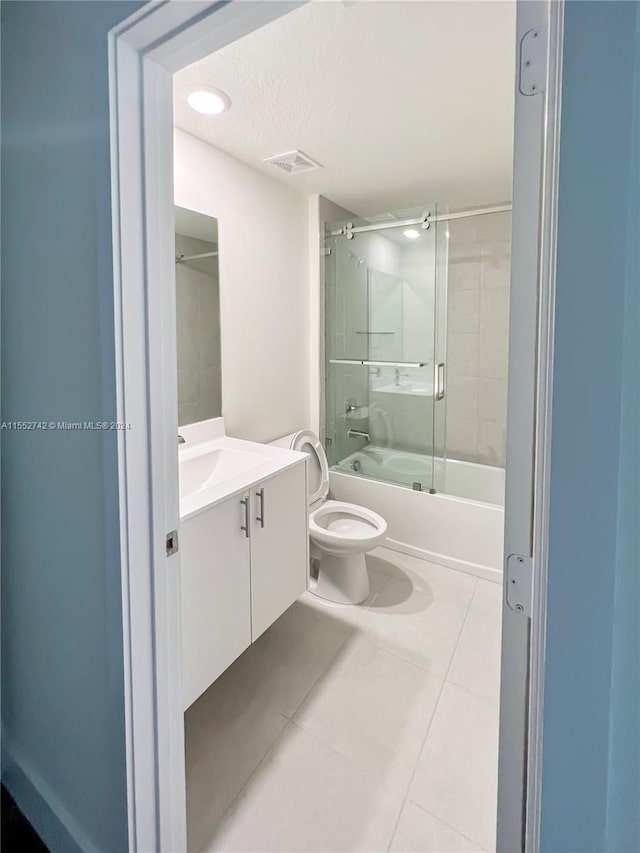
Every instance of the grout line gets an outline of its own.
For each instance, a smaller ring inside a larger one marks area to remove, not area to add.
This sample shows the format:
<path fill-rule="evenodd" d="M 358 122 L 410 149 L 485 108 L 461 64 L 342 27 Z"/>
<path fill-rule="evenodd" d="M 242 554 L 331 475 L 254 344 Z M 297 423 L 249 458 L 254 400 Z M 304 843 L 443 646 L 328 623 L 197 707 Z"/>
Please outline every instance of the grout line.
<path fill-rule="evenodd" d="M 459 641 L 467 621 L 470 610 L 476 593 L 477 585 L 477 579 L 476 577 L 473 592 L 471 596 L 455 643 L 454 650 L 443 678 L 431 718 L 421 745 L 417 752 L 418 756 L 411 777 L 407 786 L 402 808 L 395 825 L 387 850 L 390 851 L 392 845 L 396 835 L 400 820 L 406 804 L 426 743 L 439 707 L 439 705 L 444 687 L 447 682 L 447 677 L 457 649 Z"/>
<path fill-rule="evenodd" d="M 338 656 L 342 652 L 351 636 L 351 632 L 347 631 L 342 642 L 331 657 L 328 660 L 326 664 L 320 671 L 301 699 L 292 711 L 290 716 L 282 712 L 280 712 L 287 720 L 292 721 L 296 714 L 320 680 L 327 673 Z M 357 634 L 357 631 L 352 632 Z"/>
<path fill-rule="evenodd" d="M 285 723 L 282 729 L 261 757 L 247 777 L 215 825 L 211 832 L 209 841 L 207 844 L 207 849 L 217 830 L 256 774 L 276 745 L 282 738 L 291 721 L 283 714 L 277 714 L 284 719 Z"/>
<path fill-rule="evenodd" d="M 487 849 L 475 839 L 467 835 L 446 821 L 434 814 L 428 809 L 408 799 L 409 803 L 427 814 L 473 844 L 477 846 L 479 851 L 483 853 L 490 853 Z"/>

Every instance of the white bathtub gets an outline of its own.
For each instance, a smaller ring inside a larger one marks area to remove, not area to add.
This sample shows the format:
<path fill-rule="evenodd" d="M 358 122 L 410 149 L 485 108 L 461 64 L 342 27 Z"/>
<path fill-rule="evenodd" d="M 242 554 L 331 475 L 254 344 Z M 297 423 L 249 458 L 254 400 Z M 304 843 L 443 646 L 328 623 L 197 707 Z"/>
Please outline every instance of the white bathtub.
<path fill-rule="evenodd" d="M 436 459 L 436 486 L 444 485 L 445 493 L 429 494 L 428 489 L 431 484 L 431 460 L 421 455 L 387 448 L 368 447 L 348 457 L 332 469 L 330 475 L 331 496 L 335 499 L 356 503 L 370 508 L 383 516 L 388 525 L 387 547 L 429 560 L 497 582 L 502 579 L 504 511 L 501 504 L 504 496 L 504 470 L 488 466 L 458 461 Z M 422 482 L 428 491 L 417 491 L 410 487 L 415 482 Z M 355 462 L 359 472 L 351 469 Z"/>
<path fill-rule="evenodd" d="M 371 445 L 352 454 L 334 466 L 335 470 L 346 473 L 357 473 L 363 476 L 410 486 L 417 482 L 422 484 L 422 490 L 429 491 L 432 484 L 432 459 L 422 454 Z M 504 505 L 505 474 L 504 469 L 486 465 L 456 460 L 435 458 L 434 462 L 436 475 L 434 484 L 438 492 L 475 501 L 500 505 Z"/>

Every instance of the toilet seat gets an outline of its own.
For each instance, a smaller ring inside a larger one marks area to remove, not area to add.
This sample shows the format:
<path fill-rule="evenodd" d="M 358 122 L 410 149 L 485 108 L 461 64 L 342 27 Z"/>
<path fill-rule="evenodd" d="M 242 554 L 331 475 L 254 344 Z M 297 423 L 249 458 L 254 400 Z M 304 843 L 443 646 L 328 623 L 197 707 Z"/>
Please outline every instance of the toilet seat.
<path fill-rule="evenodd" d="M 341 551 L 370 550 L 386 535 L 387 525 L 384 519 L 376 513 L 364 507 L 341 501 L 327 500 L 309 514 L 309 534 L 319 545 Z"/>
<path fill-rule="evenodd" d="M 309 459 L 307 467 L 308 481 L 308 503 L 309 507 L 318 502 L 325 500 L 329 492 L 329 470 L 327 457 L 318 436 L 312 430 L 301 430 L 291 436 L 290 444 L 291 450 L 308 453 Z"/>

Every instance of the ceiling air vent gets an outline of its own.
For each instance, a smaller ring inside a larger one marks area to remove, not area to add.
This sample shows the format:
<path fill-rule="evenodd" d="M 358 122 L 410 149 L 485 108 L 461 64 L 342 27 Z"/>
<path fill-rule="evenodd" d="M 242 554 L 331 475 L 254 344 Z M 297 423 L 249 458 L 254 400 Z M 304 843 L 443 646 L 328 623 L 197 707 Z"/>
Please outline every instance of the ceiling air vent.
<path fill-rule="evenodd" d="M 295 150 L 266 158 L 265 157 L 264 162 L 273 164 L 276 167 L 290 174 L 297 174 L 315 169 L 322 168 L 321 165 L 299 150 Z"/>

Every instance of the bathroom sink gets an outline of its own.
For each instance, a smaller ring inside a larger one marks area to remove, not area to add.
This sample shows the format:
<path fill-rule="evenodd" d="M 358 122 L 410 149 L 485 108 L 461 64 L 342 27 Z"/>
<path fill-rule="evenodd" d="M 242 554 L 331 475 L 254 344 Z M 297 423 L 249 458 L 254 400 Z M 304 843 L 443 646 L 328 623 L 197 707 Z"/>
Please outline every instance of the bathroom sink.
<path fill-rule="evenodd" d="M 189 496 L 221 483 L 253 468 L 263 465 L 268 457 L 253 453 L 226 448 L 217 448 L 187 459 L 181 459 L 179 468 L 180 494 L 181 498 Z"/>

